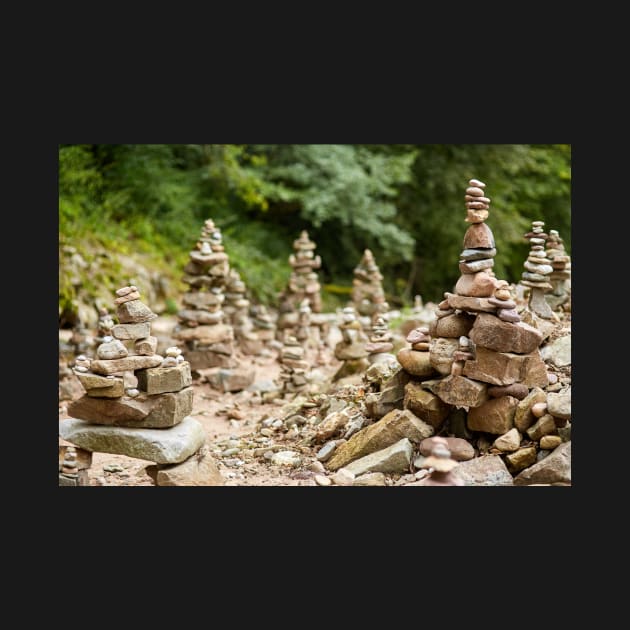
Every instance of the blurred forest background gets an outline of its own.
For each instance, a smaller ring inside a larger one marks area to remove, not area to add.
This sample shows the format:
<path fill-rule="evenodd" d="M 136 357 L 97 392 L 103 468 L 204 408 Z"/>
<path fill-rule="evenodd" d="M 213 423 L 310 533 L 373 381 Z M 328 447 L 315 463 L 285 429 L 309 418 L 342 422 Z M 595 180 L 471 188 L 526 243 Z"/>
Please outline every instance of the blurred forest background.
<path fill-rule="evenodd" d="M 529 248 L 523 236 L 530 229 L 532 220 L 545 220 L 545 230 L 557 229 L 571 254 L 571 145 L 554 144 L 308 145 L 118 144 L 59 145 L 59 325 L 69 325 L 78 306 L 78 295 L 108 295 L 106 304 L 111 307 L 113 291 L 127 282 L 117 257 L 141 255 L 147 266 L 165 280 L 166 308 L 174 313 L 186 285 L 180 282 L 184 267 L 207 218 L 212 218 L 223 234 L 223 242 L 232 267 L 239 271 L 254 300 L 276 307 L 278 293 L 284 288 L 291 271 L 288 261 L 294 239 L 306 228 L 323 262 L 319 274 L 325 311 L 344 305 L 349 298 L 354 269 L 366 248 L 370 248 L 384 277 L 384 286 L 391 308 L 409 307 L 417 293 L 426 301 L 440 302 L 444 291 L 452 289 L 459 276 L 458 259 L 466 229 L 464 192 L 470 177 L 484 181 L 491 204 L 488 222 L 498 246 L 494 270 L 497 277 L 517 283 Z M 69 267 L 72 259 L 84 261 Z"/>

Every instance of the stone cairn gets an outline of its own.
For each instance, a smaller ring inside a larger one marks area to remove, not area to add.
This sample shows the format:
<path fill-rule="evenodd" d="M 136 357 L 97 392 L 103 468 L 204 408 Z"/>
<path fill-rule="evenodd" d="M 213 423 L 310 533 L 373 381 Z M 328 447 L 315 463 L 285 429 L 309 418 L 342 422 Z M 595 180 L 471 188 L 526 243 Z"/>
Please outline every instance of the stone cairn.
<path fill-rule="evenodd" d="M 92 459 L 92 453 L 74 446 L 68 443 L 59 444 L 59 486 L 89 486 L 89 475 L 88 471 L 91 465 Z"/>
<path fill-rule="evenodd" d="M 234 356 L 234 329 L 229 323 L 224 323 L 225 315 L 222 306 L 225 300 L 224 290 L 229 272 L 228 257 L 224 250 L 221 233 L 212 220 L 208 218 L 205 222 L 195 249 L 190 252 L 190 259 L 184 270 L 183 280 L 190 288 L 182 297 L 184 308 L 178 312 L 179 323 L 172 335 L 175 339 L 185 344 L 186 355 L 192 370 L 214 367 L 232 368 L 238 366 Z"/>
<path fill-rule="evenodd" d="M 367 317 L 369 322 L 375 312 L 382 313 L 386 312 L 387 308 L 384 290 L 382 284 L 383 277 L 378 267 L 375 262 L 373 254 L 370 249 L 365 249 L 363 256 L 359 263 L 354 269 L 353 287 L 351 293 L 352 304 L 359 315 Z"/>
<path fill-rule="evenodd" d="M 280 363 L 279 386 L 279 392 L 281 397 L 301 392 L 307 389 L 310 383 L 309 378 L 310 363 L 305 358 L 305 350 L 297 339 L 292 335 L 287 335 L 280 351 L 278 359 Z"/>
<path fill-rule="evenodd" d="M 307 298 L 312 313 L 320 313 L 321 307 L 320 285 L 315 270 L 321 266 L 321 257 L 314 255 L 316 244 L 309 239 L 308 233 L 305 229 L 293 243 L 294 253 L 289 256 L 289 260 L 292 270 L 289 280 L 285 289 L 280 295 L 278 327 L 281 341 L 285 334 L 294 334 L 297 323 L 299 306 Z"/>
<path fill-rule="evenodd" d="M 332 378 L 333 382 L 345 377 L 365 371 L 370 365 L 367 358 L 369 354 L 365 346 L 368 342 L 368 338 L 364 332 L 355 310 L 353 306 L 348 306 L 343 309 L 339 326 L 342 338 L 336 345 L 334 349 L 334 357 L 343 363 Z"/>
<path fill-rule="evenodd" d="M 529 240 L 531 248 L 527 259 L 524 264 L 525 271 L 522 273 L 521 284 L 529 288 L 529 294 L 528 307 L 531 312 L 544 319 L 554 319 L 554 314 L 545 298 L 545 293 L 553 288 L 548 277 L 553 270 L 545 250 L 547 235 L 543 230 L 544 221 L 533 221 L 531 231 L 523 236 Z"/>
<path fill-rule="evenodd" d="M 184 358 L 180 349 L 174 346 L 166 349 L 166 357 L 156 354 L 157 340 L 151 333 L 151 321 L 158 316 L 140 300 L 140 295 L 135 286 L 126 286 L 116 291 L 116 314 L 120 323 L 111 327 L 111 334 L 97 347 L 97 359 L 84 359 L 75 365 L 74 372 L 86 391 L 85 395 L 68 406 L 68 414 L 73 418 L 60 421 L 59 432 L 63 439 L 85 450 L 119 454 L 155 462 L 156 466 L 147 470 L 157 485 L 221 485 L 223 481 L 215 463 L 207 452 L 205 433 L 201 424 L 190 416 L 193 404 L 193 391 L 190 365 Z M 131 387 L 125 387 L 125 373 L 133 372 L 136 383 Z"/>
<path fill-rule="evenodd" d="M 252 315 L 251 318 L 257 337 L 263 344 L 265 348 L 270 349 L 275 348 L 276 330 L 276 325 L 272 316 L 269 312 L 266 306 L 262 304 L 252 306 L 251 311 Z"/>
<path fill-rule="evenodd" d="M 225 299 L 223 310 L 234 330 L 239 349 L 246 355 L 255 355 L 260 354 L 264 344 L 259 338 L 249 314 L 250 302 L 246 296 L 247 289 L 238 272 L 234 269 L 230 269 L 225 289 Z"/>
<path fill-rule="evenodd" d="M 431 455 L 422 461 L 421 467 L 430 471 L 428 477 L 422 479 L 418 485 L 427 486 L 463 486 L 465 482 L 451 472 L 460 464 L 456 460 L 452 459 L 447 440 L 439 437 L 432 437 Z"/>
<path fill-rule="evenodd" d="M 374 311 L 371 320 L 371 328 L 368 337 L 368 343 L 364 346 L 368 354 L 368 362 L 372 364 L 384 362 L 391 362 L 396 363 L 396 357 L 390 352 L 394 349 L 393 338 L 393 334 L 389 329 L 389 325 L 387 313 L 387 303 L 383 303 L 386 310 L 382 312 L 378 310 Z"/>
<path fill-rule="evenodd" d="M 549 277 L 552 287 L 552 291 L 545 296 L 553 311 L 557 310 L 561 307 L 570 309 L 570 290 L 567 286 L 571 276 L 571 259 L 566 253 L 563 240 L 559 235 L 558 231 L 554 230 L 550 230 L 546 243 L 546 254 L 552 267 L 552 271 Z"/>
<path fill-rule="evenodd" d="M 454 293 L 446 292 L 438 307 L 435 320 L 428 326 L 412 330 L 406 338 L 411 347 L 401 349 L 396 355 L 402 369 L 383 385 L 380 392 L 366 396 L 366 408 L 371 417 L 382 421 L 400 407 L 436 432 L 445 433 L 457 439 L 476 443 L 480 451 L 498 454 L 511 474 L 515 475 L 536 463 L 541 451 L 546 455 L 551 447 L 563 441 L 557 430 L 568 417 L 558 400 L 547 408 L 548 394 L 542 389 L 549 385 L 549 376 L 539 348 L 544 337 L 537 328 L 521 321 L 507 282 L 489 275 L 496 252 L 493 234 L 486 223 L 490 201 L 483 193 L 485 185 L 477 180 L 471 180 L 465 196 L 469 226 L 465 234 L 460 262 L 461 276 L 457 282 Z M 468 444 L 466 451 L 475 453 Z M 459 453 L 453 457 L 460 462 Z"/>

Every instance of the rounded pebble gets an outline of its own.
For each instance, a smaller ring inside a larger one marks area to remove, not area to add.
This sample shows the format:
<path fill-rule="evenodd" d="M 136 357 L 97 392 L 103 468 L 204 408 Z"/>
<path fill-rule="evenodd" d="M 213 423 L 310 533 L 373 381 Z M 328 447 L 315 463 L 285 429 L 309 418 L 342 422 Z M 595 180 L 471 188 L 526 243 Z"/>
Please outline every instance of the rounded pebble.
<path fill-rule="evenodd" d="M 331 479 L 323 475 L 315 475 L 314 479 L 316 483 L 320 486 L 328 486 L 332 485 L 332 483 Z"/>
<path fill-rule="evenodd" d="M 547 413 L 547 402 L 540 402 L 534 404 L 531 408 L 531 412 L 535 417 L 540 418 Z"/>

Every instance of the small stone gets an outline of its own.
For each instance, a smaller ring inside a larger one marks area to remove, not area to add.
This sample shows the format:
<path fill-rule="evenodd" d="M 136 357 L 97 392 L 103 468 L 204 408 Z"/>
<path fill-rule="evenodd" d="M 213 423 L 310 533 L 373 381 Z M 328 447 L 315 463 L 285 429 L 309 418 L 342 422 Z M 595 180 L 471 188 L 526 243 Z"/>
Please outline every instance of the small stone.
<path fill-rule="evenodd" d="M 337 472 L 333 474 L 331 478 L 333 482 L 337 485 L 344 486 L 352 486 L 355 479 L 355 474 L 346 468 L 340 468 Z"/>
<path fill-rule="evenodd" d="M 330 478 L 323 475 L 316 474 L 314 477 L 315 482 L 320 486 L 329 486 L 333 483 L 332 482 Z"/>
<path fill-rule="evenodd" d="M 543 449 L 552 450 L 561 444 L 563 440 L 560 436 L 552 435 L 546 435 L 541 438 L 540 443 L 540 447 Z"/>
<path fill-rule="evenodd" d="M 514 474 L 514 473 L 519 472 L 536 463 L 537 452 L 535 446 L 522 448 L 505 456 L 505 461 L 509 471 Z"/>
<path fill-rule="evenodd" d="M 316 457 L 318 461 L 322 462 L 326 462 L 331 458 L 337 447 L 337 442 L 334 440 L 328 442 L 316 453 Z"/>
<path fill-rule="evenodd" d="M 125 391 L 126 395 L 130 397 L 134 398 L 138 396 L 140 392 L 137 388 L 127 388 Z"/>
<path fill-rule="evenodd" d="M 475 187 L 481 189 L 485 188 L 486 184 L 481 181 L 477 179 L 470 179 L 468 183 L 471 187 Z M 484 194 L 483 191 L 482 189 L 482 194 Z"/>
<path fill-rule="evenodd" d="M 512 428 L 511 430 L 496 439 L 493 445 L 500 450 L 504 452 L 512 452 L 517 450 L 520 445 L 522 436 L 516 428 Z"/>
<path fill-rule="evenodd" d="M 384 473 L 380 472 L 370 472 L 372 473 L 367 473 L 357 476 L 354 481 L 353 486 L 386 486 L 386 479 Z"/>
<path fill-rule="evenodd" d="M 497 317 L 502 320 L 507 322 L 514 323 L 520 322 L 521 318 L 518 312 L 514 309 L 501 309 L 497 311 Z"/>
<path fill-rule="evenodd" d="M 532 440 L 537 441 L 543 436 L 556 432 L 556 424 L 553 416 L 549 414 L 545 414 L 534 423 L 531 427 L 526 430 L 527 434 Z"/>
<path fill-rule="evenodd" d="M 466 189 L 465 193 L 468 195 L 475 197 L 480 197 L 484 196 L 484 192 L 481 187 L 471 185 L 471 186 Z"/>
<path fill-rule="evenodd" d="M 271 463 L 275 465 L 297 467 L 301 462 L 301 458 L 297 452 L 291 451 L 285 450 L 287 451 L 280 451 L 274 454 L 271 458 Z"/>
<path fill-rule="evenodd" d="M 531 408 L 531 412 L 536 418 L 540 418 L 546 414 L 547 410 L 547 402 L 540 402 L 534 404 Z"/>
<path fill-rule="evenodd" d="M 508 298 L 497 298 L 498 291 L 495 291 L 495 297 L 488 298 L 488 302 L 496 306 L 501 309 L 515 309 L 517 305 L 516 302 Z"/>
<path fill-rule="evenodd" d="M 504 396 L 511 396 L 519 400 L 523 400 L 528 395 L 529 391 L 528 387 L 521 383 L 513 383 L 509 385 L 488 387 L 488 393 L 491 398 L 498 398 Z"/>

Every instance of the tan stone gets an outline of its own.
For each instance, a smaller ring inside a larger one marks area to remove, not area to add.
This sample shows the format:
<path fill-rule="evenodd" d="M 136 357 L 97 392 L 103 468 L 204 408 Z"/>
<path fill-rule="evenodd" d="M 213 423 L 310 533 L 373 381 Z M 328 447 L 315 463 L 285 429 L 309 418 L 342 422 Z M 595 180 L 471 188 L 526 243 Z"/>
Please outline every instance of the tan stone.
<path fill-rule="evenodd" d="M 507 432 L 496 439 L 493 445 L 500 450 L 504 452 L 512 452 L 517 450 L 520 445 L 522 437 L 519 431 L 514 427 Z"/>
<path fill-rule="evenodd" d="M 370 472 L 396 473 L 409 472 L 413 450 L 412 444 L 406 437 L 384 449 L 377 451 L 354 461 L 344 468 L 357 476 Z"/>
<path fill-rule="evenodd" d="M 136 354 L 141 355 L 152 355 L 156 353 L 158 341 L 157 337 L 151 336 L 146 338 L 136 339 L 134 346 L 134 350 Z"/>
<path fill-rule="evenodd" d="M 496 313 L 497 307 L 490 302 L 488 298 L 470 297 L 462 296 L 449 293 L 445 293 L 446 298 L 451 308 L 476 313 L 481 312 Z"/>
<path fill-rule="evenodd" d="M 463 249 L 495 248 L 495 240 L 492 232 L 488 225 L 484 223 L 477 223 L 469 226 L 464 236 L 463 243 Z"/>
<path fill-rule="evenodd" d="M 472 431 L 480 431 L 497 435 L 503 435 L 513 428 L 514 417 L 517 405 L 519 401 L 515 398 L 510 396 L 505 396 L 500 398 L 488 400 L 481 405 L 470 410 L 468 414 L 467 423 L 468 428 Z"/>
<path fill-rule="evenodd" d="M 526 430 L 527 434 L 532 440 L 537 441 L 544 436 L 556 432 L 556 424 L 553 416 L 549 414 L 545 414 L 534 423 L 531 427 Z"/>
<path fill-rule="evenodd" d="M 91 397 L 104 398 L 119 398 L 125 395 L 125 391 L 124 382 L 122 377 L 117 377 L 116 379 L 112 379 L 109 386 L 96 388 L 86 388 L 87 395 Z"/>
<path fill-rule="evenodd" d="M 539 444 L 541 449 L 548 450 L 553 450 L 562 443 L 562 438 L 557 435 L 544 435 L 540 440 Z"/>
<path fill-rule="evenodd" d="M 450 375 L 442 379 L 438 380 L 424 381 L 423 386 L 439 396 L 441 400 L 448 404 L 460 407 L 477 407 L 488 399 L 487 388 L 487 384 L 472 380 L 463 376 L 454 375 Z"/>
<path fill-rule="evenodd" d="M 355 486 L 386 486 L 386 480 L 385 475 L 381 472 L 372 472 L 363 474 L 355 478 L 352 485 Z"/>
<path fill-rule="evenodd" d="M 180 464 L 166 465 L 160 465 L 157 470 L 156 481 L 156 486 L 220 486 L 224 485 L 225 481 L 221 474 L 215 461 L 209 453 L 205 445 L 199 451 Z"/>
<path fill-rule="evenodd" d="M 98 374 L 108 375 L 128 371 L 133 371 L 145 368 L 157 367 L 163 361 L 163 357 L 159 355 L 146 356 L 142 355 L 133 355 L 121 359 L 105 360 L 92 360 L 91 365 L 91 370 Z"/>
<path fill-rule="evenodd" d="M 404 392 L 403 407 L 413 412 L 416 416 L 436 429 L 440 428 L 449 413 L 451 406 L 442 401 L 438 396 L 423 388 L 419 382 L 415 381 L 409 381 L 404 388 Z"/>
<path fill-rule="evenodd" d="M 434 434 L 433 427 L 419 418 L 409 410 L 399 410 L 395 409 L 378 421 L 354 434 L 348 441 L 337 448 L 334 454 L 326 464 L 328 470 L 336 470 L 347 465 L 357 459 L 390 446 L 403 438 L 407 438 L 411 441 L 417 443 Z"/>
<path fill-rule="evenodd" d="M 505 456 L 505 460 L 508 470 L 513 474 L 517 473 L 530 466 L 536 462 L 536 448 L 533 446 L 529 446 L 518 450 Z"/>
<path fill-rule="evenodd" d="M 475 360 L 469 360 L 464 363 L 463 374 L 469 378 L 495 385 L 508 385 L 520 381 L 523 369 L 528 360 L 528 355 L 519 355 L 512 353 L 505 353 L 493 351 L 478 345 L 475 353 L 476 357 Z"/>
<path fill-rule="evenodd" d="M 71 403 L 68 407 L 68 415 L 94 424 L 135 427 L 158 428 L 172 427 L 182 421 L 184 417 L 192 411 L 193 395 L 193 387 L 188 387 L 178 392 L 161 394 L 152 396 L 142 395 L 135 398 L 118 398 L 114 399 L 85 396 Z"/>
<path fill-rule="evenodd" d="M 505 322 L 491 314 L 482 313 L 478 315 L 469 336 L 476 345 L 500 352 L 510 352 L 520 354 L 528 354 L 537 349 L 542 340 L 542 333 L 535 328 L 521 321 L 516 323 Z"/>
<path fill-rule="evenodd" d="M 456 313 L 439 319 L 436 321 L 436 325 L 434 335 L 439 337 L 458 338 L 461 336 L 468 336 L 469 333 L 474 323 L 475 319 L 474 317 L 466 313 Z"/>
<path fill-rule="evenodd" d="M 192 379 L 190 365 L 186 360 L 176 366 L 170 367 L 159 367 L 137 370 L 135 374 L 138 380 L 138 389 L 149 394 L 157 394 L 169 392 L 176 392 L 192 384 Z"/>
<path fill-rule="evenodd" d="M 203 325 L 192 328 L 184 328 L 177 332 L 173 333 L 173 337 L 183 341 L 194 340 L 201 344 L 212 344 L 229 341 L 233 341 L 234 337 L 233 329 L 230 325 L 224 324 L 218 324 L 216 325 Z"/>
<path fill-rule="evenodd" d="M 112 336 L 120 340 L 135 340 L 150 337 L 151 325 L 148 323 L 137 323 L 119 324 L 112 327 Z"/>
<path fill-rule="evenodd" d="M 415 376 L 422 377 L 429 377 L 434 376 L 436 372 L 430 361 L 430 352 L 419 352 L 407 348 L 403 348 L 396 355 L 399 362 L 405 371 Z"/>
<path fill-rule="evenodd" d="M 522 433 L 524 432 L 537 420 L 531 411 L 532 406 L 537 403 L 547 401 L 547 394 L 539 387 L 534 387 L 526 397 L 518 403 L 514 418 L 514 426 Z"/>

